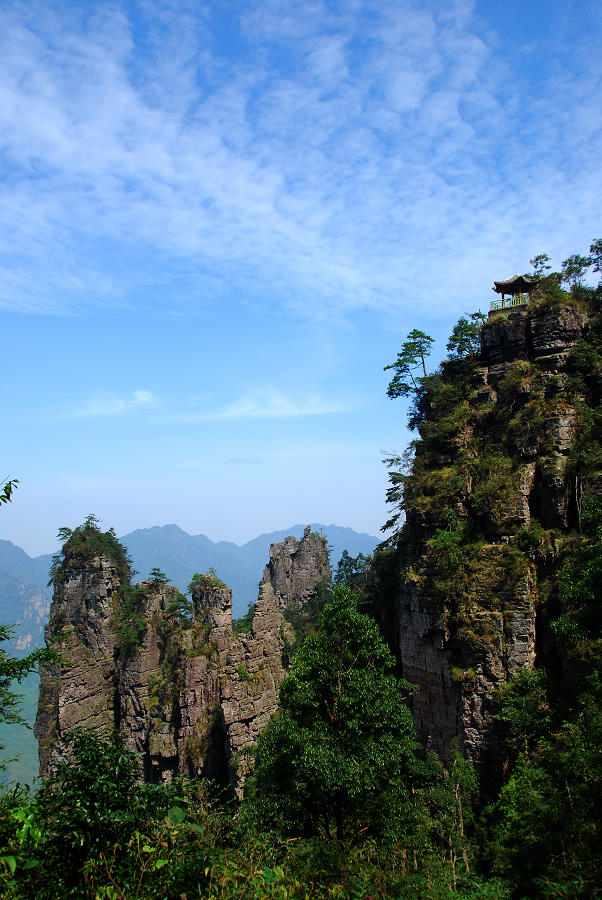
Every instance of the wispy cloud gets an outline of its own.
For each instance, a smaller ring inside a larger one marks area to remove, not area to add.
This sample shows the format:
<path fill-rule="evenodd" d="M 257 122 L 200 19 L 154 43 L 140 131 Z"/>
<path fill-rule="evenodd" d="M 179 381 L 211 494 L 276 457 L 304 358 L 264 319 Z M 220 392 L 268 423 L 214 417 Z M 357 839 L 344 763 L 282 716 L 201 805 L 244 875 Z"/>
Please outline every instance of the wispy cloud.
<path fill-rule="evenodd" d="M 341 412 L 345 407 L 327 402 L 317 396 L 304 396 L 293 398 L 275 389 L 270 388 L 262 391 L 258 390 L 249 391 L 241 399 L 230 404 L 211 415 L 217 419 L 256 418 L 287 418 L 324 415 Z"/>
<path fill-rule="evenodd" d="M 532 70 L 512 63 L 492 28 L 477 19 L 471 0 L 453 0 L 449 3 L 361 0 L 335 8 L 325 2 L 297 3 L 268 0 L 245 3 L 239 19 L 226 20 L 231 32 L 221 45 L 202 4 L 144 2 L 137 23 L 128 18 L 126 4 L 103 5 L 90 15 L 70 3 L 4 3 L 0 18 L 0 118 L 4 173 L 0 224 L 7 236 L 0 261 L 0 301 L 4 307 L 53 312 L 149 297 L 186 260 L 188 276 L 172 288 L 171 306 L 241 294 L 258 302 L 286 303 L 304 315 L 335 315 L 363 306 L 390 312 L 414 295 L 429 297 L 429 309 L 440 310 L 451 292 L 461 292 L 469 279 L 489 281 L 499 266 L 520 267 L 531 252 L 565 246 L 596 222 L 602 181 L 599 159 L 600 118 L 599 19 L 592 15 L 590 33 L 572 50 L 564 32 L 548 42 Z"/>
<path fill-rule="evenodd" d="M 211 406 L 209 399 L 205 397 L 195 401 L 191 398 L 181 406 L 177 399 L 161 404 L 154 394 L 146 390 L 136 390 L 124 397 L 111 392 L 97 392 L 85 403 L 75 407 L 71 412 L 66 414 L 67 418 L 89 418 L 119 416 L 135 412 L 143 412 L 154 421 L 166 424 L 188 424 L 246 419 L 271 419 L 319 416 L 344 412 L 349 409 L 348 403 L 323 400 L 318 391 L 312 390 L 291 394 L 268 386 L 260 388 L 249 388 L 240 398 L 219 407 Z"/>
<path fill-rule="evenodd" d="M 187 424 L 252 419 L 287 419 L 334 414 L 344 412 L 350 408 L 347 403 L 340 401 L 324 400 L 318 391 L 308 389 L 304 391 L 288 393 L 270 386 L 249 388 L 240 398 L 221 406 L 210 408 L 206 402 L 195 408 L 188 404 L 185 408 L 170 407 L 170 411 L 160 413 L 159 417 L 163 422 Z"/>
<path fill-rule="evenodd" d="M 100 392 L 96 394 L 85 404 L 73 410 L 68 418 L 89 418 L 114 416 L 140 410 L 148 410 L 156 404 L 157 398 L 148 390 L 135 390 L 129 396 L 121 397 L 109 392 Z"/>

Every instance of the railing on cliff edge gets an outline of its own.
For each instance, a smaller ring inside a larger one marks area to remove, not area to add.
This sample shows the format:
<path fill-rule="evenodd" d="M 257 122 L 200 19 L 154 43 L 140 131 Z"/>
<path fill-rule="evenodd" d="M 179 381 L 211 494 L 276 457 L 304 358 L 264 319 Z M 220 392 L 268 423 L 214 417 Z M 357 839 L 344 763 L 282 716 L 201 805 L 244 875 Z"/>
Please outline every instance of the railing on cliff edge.
<path fill-rule="evenodd" d="M 518 294 L 508 298 L 496 299 L 491 300 L 490 307 L 490 312 L 496 311 L 513 307 L 527 305 L 529 299 L 528 295 Z"/>

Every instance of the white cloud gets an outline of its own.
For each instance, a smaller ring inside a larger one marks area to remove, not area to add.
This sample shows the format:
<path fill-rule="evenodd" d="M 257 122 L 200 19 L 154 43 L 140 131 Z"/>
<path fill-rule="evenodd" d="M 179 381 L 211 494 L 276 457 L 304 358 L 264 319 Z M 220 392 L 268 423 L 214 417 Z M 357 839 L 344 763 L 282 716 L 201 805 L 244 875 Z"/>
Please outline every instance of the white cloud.
<path fill-rule="evenodd" d="M 169 424 L 188 424 L 245 419 L 271 419 L 319 416 L 343 412 L 350 408 L 346 403 L 327 401 L 322 398 L 318 391 L 310 389 L 292 394 L 268 386 L 248 389 L 241 397 L 223 406 L 211 408 L 209 397 L 189 398 L 181 405 L 176 401 L 160 405 L 156 396 L 148 390 L 136 390 L 124 397 L 111 392 L 97 392 L 84 404 L 66 414 L 67 418 L 85 418 L 108 417 L 143 411 L 152 415 L 153 421 Z"/>
<path fill-rule="evenodd" d="M 328 403 L 316 396 L 299 397 L 293 398 L 276 389 L 270 388 L 263 390 L 256 390 L 250 391 L 241 398 L 214 414 L 215 418 L 223 419 L 242 418 L 286 418 L 312 416 L 330 414 L 342 411 L 343 407 Z"/>
<path fill-rule="evenodd" d="M 570 68 L 514 69 L 484 30 L 478 33 L 472 2 L 458 0 L 441 10 L 437 3 L 351 1 L 336 11 L 321 2 L 301 5 L 272 0 L 246 3 L 238 24 L 243 51 L 229 57 L 217 53 L 203 7 L 183 2 L 142 4 L 146 43 L 118 5 L 108 6 L 89 18 L 70 5 L 8 4 L 0 15 L 0 118 L 5 174 L 0 219 L 6 239 L 0 261 L 0 303 L 9 308 L 54 312 L 101 304 L 120 304 L 163 280 L 171 265 L 184 258 L 191 264 L 187 295 L 277 297 L 304 315 L 335 315 L 364 305 L 390 313 L 415 295 L 430 298 L 427 311 L 440 312 L 451 294 L 465 292 L 467 271 L 475 284 L 524 266 L 529 255 L 544 245 L 550 252 L 581 236 L 595 222 L 602 179 L 598 163 L 600 127 L 599 85 L 593 26 L 591 44 L 584 43 Z"/>
<path fill-rule="evenodd" d="M 158 402 L 154 394 L 146 390 L 134 390 L 130 395 L 123 397 L 110 392 L 100 392 L 96 394 L 84 405 L 76 409 L 70 414 L 70 418 L 90 418 L 120 415 L 130 412 L 151 408 Z"/>
<path fill-rule="evenodd" d="M 350 407 L 344 402 L 325 401 L 316 390 L 310 389 L 294 393 L 288 393 L 270 386 L 249 388 L 241 397 L 223 406 L 211 409 L 205 403 L 195 409 L 190 403 L 184 408 L 170 407 L 170 413 L 160 413 L 161 422 L 187 424 L 233 420 L 294 418 L 327 415 L 347 411 Z"/>

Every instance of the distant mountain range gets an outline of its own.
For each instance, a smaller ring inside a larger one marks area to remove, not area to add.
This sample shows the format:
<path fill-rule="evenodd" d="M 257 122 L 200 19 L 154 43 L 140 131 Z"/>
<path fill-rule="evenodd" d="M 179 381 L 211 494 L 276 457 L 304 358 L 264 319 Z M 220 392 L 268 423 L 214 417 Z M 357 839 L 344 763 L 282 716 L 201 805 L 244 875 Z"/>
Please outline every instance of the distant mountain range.
<path fill-rule="evenodd" d="M 241 546 L 229 541 L 214 542 L 204 535 L 190 535 L 174 524 L 136 530 L 120 538 L 129 551 L 139 580 L 146 578 L 153 567 L 159 568 L 184 593 L 194 573 L 214 568 L 220 578 L 233 589 L 233 615 L 239 618 L 256 599 L 258 585 L 269 557 L 270 544 L 282 541 L 289 534 L 301 538 L 305 526 L 300 524 L 259 536 Z M 23 550 L 9 541 L 0 540 L 0 623 L 19 623 L 17 649 L 27 652 L 43 643 L 43 628 L 47 618 L 51 594 L 47 583 L 52 553 L 32 558 Z M 379 541 L 376 537 L 345 527 L 312 523 L 311 529 L 326 536 L 331 552 L 331 565 L 334 570 L 345 548 L 353 556 L 372 553 Z"/>
<path fill-rule="evenodd" d="M 258 585 L 269 558 L 269 547 L 290 535 L 301 539 L 305 525 L 298 524 L 285 529 L 261 535 L 241 546 L 225 541 L 215 543 L 203 535 L 190 536 L 176 525 L 157 526 L 147 529 L 139 529 L 120 539 L 128 549 L 139 578 L 146 577 L 154 565 L 160 568 L 180 590 L 186 591 L 194 572 L 205 572 L 212 566 L 219 576 L 233 590 L 233 613 L 235 617 L 243 616 L 249 605 L 257 599 Z M 349 528 L 331 525 L 311 524 L 312 530 L 325 535 L 331 550 L 331 567 L 336 567 L 345 548 L 353 557 L 359 553 L 370 554 L 379 542 L 377 538 L 367 534 L 358 533 Z"/>
<path fill-rule="evenodd" d="M 269 544 L 280 542 L 289 534 L 301 539 L 305 526 L 300 524 L 259 536 L 241 546 L 226 541 L 214 542 L 204 535 L 190 535 L 174 524 L 136 530 L 120 538 L 132 558 L 137 580 L 145 579 L 153 567 L 159 568 L 184 593 L 195 572 L 202 573 L 213 567 L 220 578 L 233 589 L 233 615 L 240 618 L 257 598 L 258 585 L 269 558 Z M 6 540 L 0 540 L 0 624 L 19 623 L 9 651 L 19 657 L 42 645 L 53 589 L 47 585 L 52 553 L 32 558 L 24 550 Z M 20 753 L 20 760 L 10 764 L 0 781 L 20 780 L 30 782 L 37 772 L 37 746 L 31 731 L 15 726 L 0 725 L 0 743 L 5 745 L 4 758 Z M 379 542 L 379 538 L 344 527 L 313 523 L 311 529 L 326 536 L 330 548 L 331 568 L 335 569 L 345 548 L 352 556 L 371 554 Z M 38 676 L 32 673 L 20 687 L 24 698 L 24 715 L 32 722 L 37 704 Z"/>

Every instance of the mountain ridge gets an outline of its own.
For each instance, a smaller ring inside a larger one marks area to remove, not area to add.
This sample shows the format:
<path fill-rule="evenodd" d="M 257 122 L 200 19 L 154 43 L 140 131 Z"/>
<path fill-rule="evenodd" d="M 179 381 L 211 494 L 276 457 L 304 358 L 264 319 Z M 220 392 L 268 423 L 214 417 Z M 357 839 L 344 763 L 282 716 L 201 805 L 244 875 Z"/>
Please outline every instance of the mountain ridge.
<path fill-rule="evenodd" d="M 153 567 L 163 570 L 170 581 L 182 591 L 186 590 L 194 572 L 214 568 L 220 577 L 232 588 L 235 617 L 243 615 L 248 607 L 256 598 L 258 585 L 269 556 L 269 546 L 291 535 L 299 540 L 306 526 L 299 523 L 286 528 L 263 533 L 242 544 L 226 541 L 213 541 L 203 533 L 191 535 L 174 522 L 135 530 L 118 538 L 128 548 L 138 579 L 144 579 Z M 42 590 L 50 601 L 51 590 L 47 588 L 48 573 L 54 554 L 43 554 L 34 558 L 12 541 L 2 539 L 0 543 L 0 572 L 21 583 L 21 594 L 25 588 Z M 371 554 L 379 542 L 377 537 L 345 526 L 311 523 L 312 530 L 326 535 L 331 551 L 331 565 L 335 568 L 345 548 L 352 556 Z M 11 604 L 9 597 L 0 608 L 4 616 L 8 614 Z M 18 604 L 14 614 L 20 615 Z"/>

